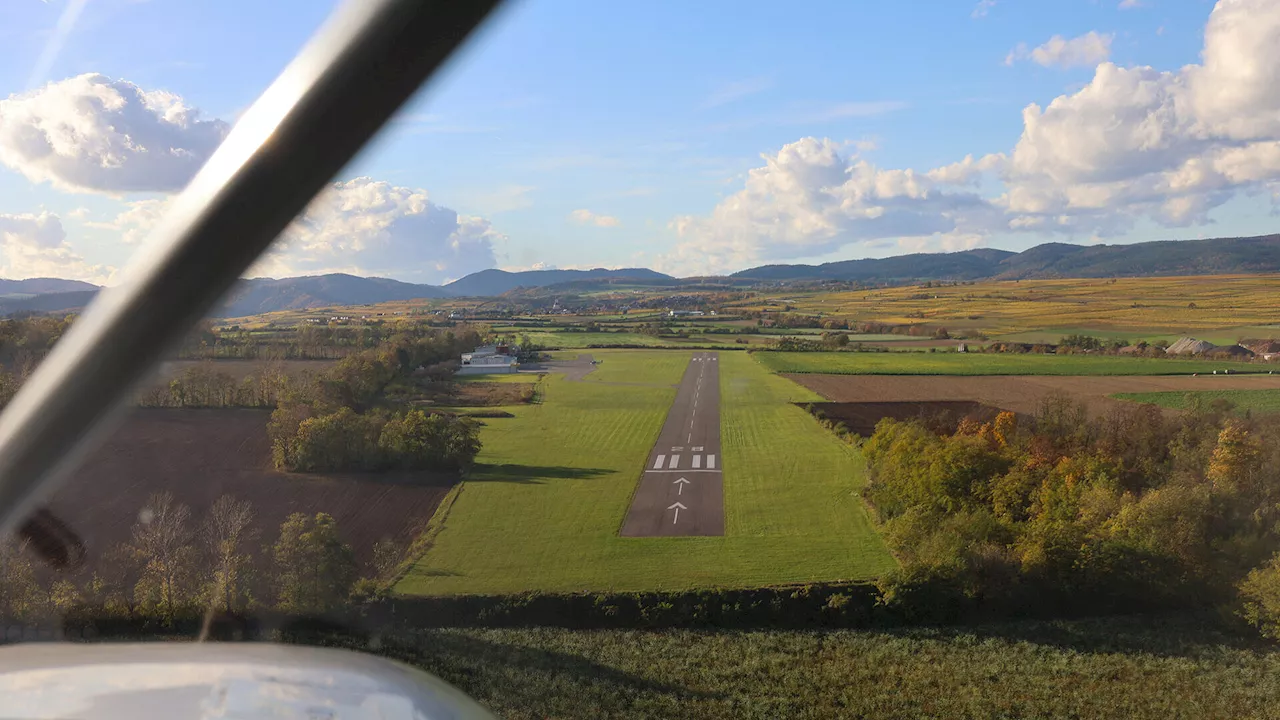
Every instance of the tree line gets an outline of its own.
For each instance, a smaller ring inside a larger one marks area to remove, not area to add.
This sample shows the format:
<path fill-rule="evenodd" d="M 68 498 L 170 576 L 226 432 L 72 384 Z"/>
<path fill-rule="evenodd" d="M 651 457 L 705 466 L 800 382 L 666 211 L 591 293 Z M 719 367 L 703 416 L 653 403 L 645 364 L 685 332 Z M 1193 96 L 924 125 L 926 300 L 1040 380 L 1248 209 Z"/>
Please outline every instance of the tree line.
<path fill-rule="evenodd" d="M 425 372 L 480 344 L 481 337 L 474 331 L 459 333 L 449 330 L 423 332 L 416 336 L 399 335 L 376 347 L 344 358 L 312 384 L 281 396 L 268 426 L 275 466 L 282 470 L 306 472 L 405 470 L 459 471 L 468 468 L 480 450 L 479 425 L 472 419 L 408 408 L 384 407 L 385 389 L 394 381 Z"/>
<path fill-rule="evenodd" d="M 33 557 L 21 542 L 0 542 L 0 618 L 22 622 L 54 621 L 68 617 L 172 620 L 209 611 L 242 614 L 263 609 L 299 615 L 321 615 L 343 611 L 360 602 L 380 596 L 403 556 L 403 548 L 391 540 L 380 541 L 374 549 L 372 562 L 361 568 L 350 545 L 342 541 L 335 519 L 327 514 L 292 513 L 282 522 L 274 539 L 263 545 L 252 504 L 228 495 L 221 496 L 200 519 L 168 492 L 153 494 L 140 510 L 127 540 L 105 551 L 84 583 L 61 577 L 45 583 Z"/>
<path fill-rule="evenodd" d="M 1280 419 L 1232 416 L 1227 404 L 1200 405 L 1180 417 L 1168 417 L 1149 404 L 1117 407 L 1104 416 L 1091 419 L 1084 406 L 1062 397 L 1048 398 L 1033 419 L 1005 412 L 988 424 L 966 419 L 952 434 L 937 434 L 920 421 L 882 420 L 863 446 L 870 473 L 864 494 L 901 566 L 880 580 L 883 604 L 906 608 L 928 620 L 978 613 L 1015 614 L 1052 610 L 1074 614 L 1229 606 L 1271 635 L 1280 631 Z"/>

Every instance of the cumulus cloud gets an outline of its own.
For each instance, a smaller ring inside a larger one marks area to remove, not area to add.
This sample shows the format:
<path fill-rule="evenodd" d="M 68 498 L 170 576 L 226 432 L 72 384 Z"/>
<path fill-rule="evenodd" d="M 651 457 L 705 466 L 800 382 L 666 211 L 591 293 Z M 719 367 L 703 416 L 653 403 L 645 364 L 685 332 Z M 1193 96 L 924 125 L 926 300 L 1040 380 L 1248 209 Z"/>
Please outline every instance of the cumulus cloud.
<path fill-rule="evenodd" d="M 953 249 L 981 244 L 990 235 L 1022 232 L 1100 238 L 1122 234 L 1144 219 L 1169 228 L 1208 223 L 1212 209 L 1241 194 L 1257 194 L 1280 206 L 1280 5 L 1272 0 L 1220 0 L 1206 25 L 1202 62 L 1171 71 L 1101 62 L 1087 86 L 1047 103 L 1024 108 L 1022 133 L 1011 151 L 983 156 L 924 171 L 878 168 L 827 139 L 805 138 L 764 157 L 764 165 L 749 172 L 743 189 L 721 202 L 705 217 L 681 216 L 670 223 L 679 240 L 662 264 L 672 270 L 694 272 L 734 270 L 753 264 L 822 255 L 848 246 Z"/>
<path fill-rule="evenodd" d="M 598 227 L 617 227 L 621 225 L 621 221 L 615 216 L 597 214 L 587 209 L 579 209 L 569 213 L 569 219 L 573 222 L 580 225 L 590 225 Z"/>
<path fill-rule="evenodd" d="M 132 245 L 141 242 L 160 220 L 168 208 L 170 201 L 167 197 L 158 199 L 147 199 L 125 203 L 125 209 L 110 221 L 87 221 L 83 224 L 89 227 L 116 232 L 121 242 Z"/>
<path fill-rule="evenodd" d="M 203 119 L 199 111 L 186 105 L 181 97 L 161 90 L 145 90 L 125 80 L 113 79 L 100 74 L 85 74 L 0 100 L 0 163 L 20 172 L 33 182 L 48 182 L 63 190 L 112 194 L 143 191 L 173 192 L 182 188 L 228 134 L 229 124 L 217 119 Z"/>
<path fill-rule="evenodd" d="M 317 197 L 271 251 L 258 263 L 252 274 L 279 276 L 341 271 L 364 275 L 391 276 L 416 282 L 439 283 L 497 265 L 493 245 L 504 238 L 484 218 L 464 216 L 430 201 L 426 191 L 397 186 L 363 177 L 333 184 Z"/>
<path fill-rule="evenodd" d="M 708 217 L 678 216 L 671 225 L 681 240 L 673 252 L 661 260 L 666 267 L 682 267 L 694 272 L 721 272 L 763 262 L 824 254 L 853 243 L 893 238 L 927 238 L 961 234 L 989 225 L 997 209 L 973 192 L 949 190 L 942 186 L 966 179 L 959 169 L 927 173 L 879 168 L 853 154 L 845 154 L 844 146 L 831 140 L 808 137 L 785 146 L 775 155 L 762 155 L 765 165 L 749 171 L 744 189 L 719 204 Z"/>
<path fill-rule="evenodd" d="M 1280 4 L 1265 0 L 1221 0 L 1214 9 L 1206 27 L 1202 63 L 1171 72 L 1146 67 L 1124 68 L 1107 62 L 1099 65 L 1091 82 L 1077 93 L 1056 98 L 1045 109 L 1033 104 L 1023 110 L 1024 130 L 1011 156 L 1006 179 L 1007 193 L 1002 200 L 1017 228 L 1088 230 L 1106 235 L 1125 231 L 1137 219 L 1145 216 L 1169 227 L 1207 223 L 1208 212 L 1239 192 L 1275 192 L 1280 176 L 1280 43 Z"/>
<path fill-rule="evenodd" d="M 32 277 L 58 277 L 103 282 L 110 274 L 110 269 L 90 265 L 67 244 L 65 231 L 58 216 L 47 212 L 38 214 L 0 214 L 0 276 L 11 279 L 20 279 Z"/>
<path fill-rule="evenodd" d="M 1005 63 L 1010 66 L 1019 60 L 1029 59 L 1042 66 L 1063 68 L 1080 67 L 1093 67 L 1109 58 L 1114 35 L 1091 32 L 1069 40 L 1057 34 L 1044 44 L 1030 50 L 1025 43 L 1021 43 L 1006 56 Z"/>

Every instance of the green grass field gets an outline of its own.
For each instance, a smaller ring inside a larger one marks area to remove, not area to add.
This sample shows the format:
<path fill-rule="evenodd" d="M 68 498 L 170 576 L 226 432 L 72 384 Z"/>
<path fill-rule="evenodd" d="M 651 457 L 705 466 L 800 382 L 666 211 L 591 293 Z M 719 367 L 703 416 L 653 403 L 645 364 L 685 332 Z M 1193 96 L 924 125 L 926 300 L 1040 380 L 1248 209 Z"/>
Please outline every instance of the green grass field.
<path fill-rule="evenodd" d="M 1178 392 L 1122 393 L 1110 396 L 1119 399 L 1154 404 L 1163 407 L 1182 410 L 1191 409 L 1197 401 L 1207 406 L 1217 400 L 1226 400 L 1232 404 L 1236 412 L 1269 413 L 1280 412 L 1280 390 L 1214 390 L 1210 391 Z"/>
<path fill-rule="evenodd" d="M 1210 372 L 1230 368 L 1233 373 L 1266 372 L 1265 366 L 1225 361 L 1138 358 L 1121 356 L 1089 355 L 998 354 L 945 352 L 935 353 L 909 352 L 879 353 L 827 352 L 801 353 L 779 352 L 757 352 L 752 355 L 765 367 L 777 373 L 813 373 L 903 375 L 1175 375 Z"/>
<path fill-rule="evenodd" d="M 791 631 L 575 631 L 551 628 L 404 631 L 385 635 L 379 652 L 436 674 L 506 718 L 585 720 L 599 718 L 1123 718 L 1127 719 L 1274 718 L 1280 705 L 1280 652 L 1272 645 L 1231 635 L 1201 618 L 1127 617 L 1095 620 L 1005 623 L 963 628 L 807 632 Z"/>
<path fill-rule="evenodd" d="M 720 538 L 621 538 L 617 535 L 645 460 L 675 395 L 673 387 L 607 385 L 609 377 L 669 386 L 677 383 L 690 353 L 654 351 L 597 352 L 604 380 L 571 382 L 554 373 L 546 378 L 541 404 L 508 408 L 516 418 L 484 420 L 483 450 L 432 547 L 395 588 L 405 594 L 507 593 L 528 590 L 557 591 L 675 589 L 709 586 L 742 587 L 782 583 L 875 577 L 894 565 L 857 495 L 863 481 L 857 452 L 834 437 L 791 401 L 819 399 L 814 394 L 766 371 L 743 353 L 721 353 L 722 436 L 727 535 Z"/>

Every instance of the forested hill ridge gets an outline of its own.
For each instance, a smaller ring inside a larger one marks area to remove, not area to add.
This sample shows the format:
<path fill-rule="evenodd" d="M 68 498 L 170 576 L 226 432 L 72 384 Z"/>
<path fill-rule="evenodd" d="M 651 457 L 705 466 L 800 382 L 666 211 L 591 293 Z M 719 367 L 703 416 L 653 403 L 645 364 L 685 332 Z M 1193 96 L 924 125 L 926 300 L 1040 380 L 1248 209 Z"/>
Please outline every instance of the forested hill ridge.
<path fill-rule="evenodd" d="M 712 281 L 737 285 L 818 280 L 878 283 L 903 283 L 944 280 L 957 281 L 1280 273 L 1280 234 L 1254 237 L 1150 242 L 1125 245 L 1078 245 L 1050 242 L 1019 252 L 986 248 L 950 253 L 921 253 L 885 258 L 851 260 L 814 265 L 767 265 L 737 272 L 725 278 L 678 278 L 645 268 L 507 271 L 489 268 L 440 286 L 345 274 L 241 280 L 213 313 L 217 317 L 239 317 L 280 310 L 356 305 L 407 299 L 498 296 L 518 291 L 555 292 L 558 287 L 570 292 L 611 285 L 692 286 Z M 0 280 L 0 313 L 69 311 L 83 307 L 99 288 L 88 283 L 54 278 L 36 278 L 24 280 Z"/>
<path fill-rule="evenodd" d="M 503 294 L 519 288 L 543 287 L 587 280 L 599 280 L 613 278 L 623 278 L 641 281 L 674 281 L 674 277 L 645 268 L 633 268 L 611 269 L 598 268 L 587 270 L 536 270 L 513 272 L 496 269 L 483 270 L 466 276 L 443 286 L 450 296 L 494 296 Z"/>
<path fill-rule="evenodd" d="M 986 248 L 950 253 L 920 253 L 880 259 L 861 259 L 813 265 L 768 265 L 741 271 L 730 276 L 735 279 L 759 281 L 779 281 L 821 279 L 850 281 L 887 282 L 917 280 L 962 280 L 1124 277 L 1233 274 L 1280 272 L 1280 234 L 1259 237 L 1149 242 L 1124 245 L 1079 245 L 1049 242 L 1018 253 Z"/>

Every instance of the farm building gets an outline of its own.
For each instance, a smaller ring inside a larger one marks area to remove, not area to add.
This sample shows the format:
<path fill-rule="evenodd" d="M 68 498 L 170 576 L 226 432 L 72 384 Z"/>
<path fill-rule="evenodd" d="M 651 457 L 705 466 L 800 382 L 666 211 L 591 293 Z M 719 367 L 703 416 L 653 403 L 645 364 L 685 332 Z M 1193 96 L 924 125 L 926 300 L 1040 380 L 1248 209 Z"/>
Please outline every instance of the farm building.
<path fill-rule="evenodd" d="M 1253 351 L 1241 345 L 1237 344 L 1235 345 L 1215 347 L 1210 354 L 1216 356 L 1221 355 L 1236 358 L 1252 358 L 1255 354 Z"/>
<path fill-rule="evenodd" d="M 503 345 L 489 345 L 476 348 L 473 352 L 461 354 L 461 366 L 457 372 L 459 374 L 479 374 L 512 373 L 517 372 L 518 364 L 516 356 L 518 349 L 513 346 Z"/>

